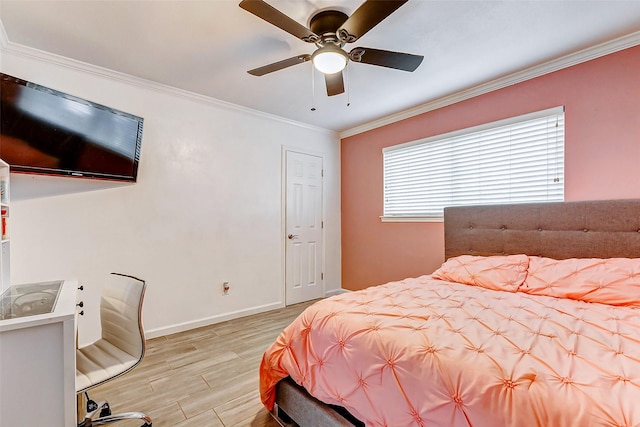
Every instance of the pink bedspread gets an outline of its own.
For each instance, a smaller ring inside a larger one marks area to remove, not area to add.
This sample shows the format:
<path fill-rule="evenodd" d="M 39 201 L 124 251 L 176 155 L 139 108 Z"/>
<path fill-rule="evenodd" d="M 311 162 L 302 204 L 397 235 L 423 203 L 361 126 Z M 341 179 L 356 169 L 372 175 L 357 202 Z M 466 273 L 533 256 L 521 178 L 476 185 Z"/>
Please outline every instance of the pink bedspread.
<path fill-rule="evenodd" d="M 314 304 L 286 329 L 264 355 L 260 371 L 261 398 L 269 409 L 273 408 L 275 383 L 289 375 L 319 400 L 344 407 L 369 426 L 518 426 L 640 426 L 640 309 L 495 290 L 437 280 L 422 276 L 332 297 Z"/>

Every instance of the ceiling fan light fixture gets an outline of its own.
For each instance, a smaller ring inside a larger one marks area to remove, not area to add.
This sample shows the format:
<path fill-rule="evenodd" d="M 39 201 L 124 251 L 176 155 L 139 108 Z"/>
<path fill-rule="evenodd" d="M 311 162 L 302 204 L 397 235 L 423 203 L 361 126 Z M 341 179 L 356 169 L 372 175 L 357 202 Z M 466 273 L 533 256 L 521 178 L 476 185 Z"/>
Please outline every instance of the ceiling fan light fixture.
<path fill-rule="evenodd" d="M 348 57 L 345 51 L 332 44 L 330 44 L 322 47 L 315 51 L 311 57 L 313 64 L 317 70 L 325 74 L 333 74 L 342 71 L 346 66 L 348 61 Z"/>

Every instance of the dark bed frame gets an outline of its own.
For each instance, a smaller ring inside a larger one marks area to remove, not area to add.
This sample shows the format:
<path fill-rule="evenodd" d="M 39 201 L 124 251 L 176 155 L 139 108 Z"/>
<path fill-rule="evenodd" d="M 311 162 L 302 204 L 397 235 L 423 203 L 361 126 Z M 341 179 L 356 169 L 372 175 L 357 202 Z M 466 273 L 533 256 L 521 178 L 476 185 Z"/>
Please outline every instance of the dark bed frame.
<path fill-rule="evenodd" d="M 486 256 L 497 255 L 524 254 L 558 259 L 575 258 L 612 258 L 617 257 L 640 258 L 640 199 L 617 200 L 458 207 L 445 208 L 445 259 L 461 255 L 477 255 Z M 305 389 L 294 383 L 289 377 L 277 383 L 276 392 L 276 405 L 272 414 L 282 426 L 306 426 L 348 427 L 365 425 L 342 408 L 327 405 L 310 396 Z"/>

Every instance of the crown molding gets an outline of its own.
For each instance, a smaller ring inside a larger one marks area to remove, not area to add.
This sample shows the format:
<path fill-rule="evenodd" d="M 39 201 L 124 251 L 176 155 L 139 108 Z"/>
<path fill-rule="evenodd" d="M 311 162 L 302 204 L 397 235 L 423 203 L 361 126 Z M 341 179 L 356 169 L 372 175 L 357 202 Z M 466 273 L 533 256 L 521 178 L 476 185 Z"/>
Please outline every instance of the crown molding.
<path fill-rule="evenodd" d="M 3 55 L 8 54 L 49 63 L 58 66 L 90 74 L 154 91 L 179 97 L 209 105 L 236 111 L 319 132 L 334 135 L 341 139 L 371 130 L 441 108 L 497 90 L 623 50 L 640 44 L 640 31 L 578 51 L 496 79 L 492 81 L 463 90 L 396 113 L 338 132 L 285 118 L 196 93 L 162 84 L 145 79 L 68 58 L 12 42 L 8 39 L 4 26 L 0 19 L 0 50 Z"/>
<path fill-rule="evenodd" d="M 7 47 L 8 43 L 8 38 L 3 24 L 1 20 L 0 21 L 0 48 L 4 50 Z"/>
<path fill-rule="evenodd" d="M 8 38 L 2 22 L 0 20 L 0 52 L 2 56 L 9 55 L 47 63 L 72 70 L 94 75 L 101 78 L 107 79 L 161 93 L 178 97 L 208 105 L 236 111 L 270 120 L 335 136 L 337 139 L 338 133 L 331 130 L 292 120 L 211 97 L 133 76 L 106 68 L 75 60 L 59 55 L 11 42 Z"/>
<path fill-rule="evenodd" d="M 376 120 L 339 132 L 340 139 L 352 136 L 444 107 L 522 82 L 576 65 L 632 47 L 640 45 L 640 30 L 628 35 L 587 48 L 505 76 L 486 83 L 463 90 L 444 97 L 439 98 L 420 105 L 394 114 L 388 115 Z"/>

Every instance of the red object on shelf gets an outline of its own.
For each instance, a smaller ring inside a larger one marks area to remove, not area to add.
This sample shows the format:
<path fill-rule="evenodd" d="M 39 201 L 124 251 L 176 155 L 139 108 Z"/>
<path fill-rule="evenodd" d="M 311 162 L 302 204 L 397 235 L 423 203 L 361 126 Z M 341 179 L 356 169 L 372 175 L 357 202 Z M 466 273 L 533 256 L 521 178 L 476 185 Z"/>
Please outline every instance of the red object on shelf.
<path fill-rule="evenodd" d="M 8 210 L 6 209 L 2 209 L 1 212 L 1 216 L 2 216 L 1 220 L 2 226 L 1 224 L 2 235 L 1 233 L 2 239 L 4 239 L 8 238 L 7 220 L 8 214 Z"/>

